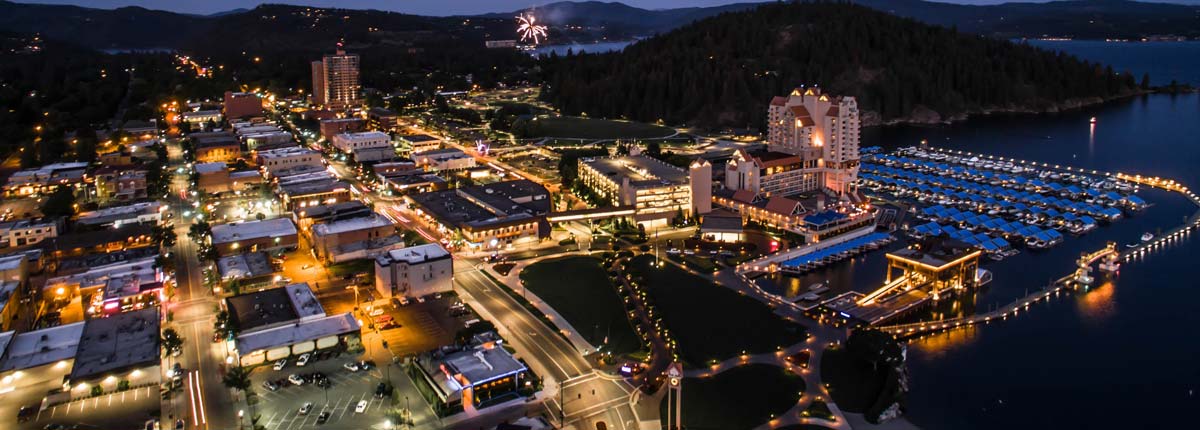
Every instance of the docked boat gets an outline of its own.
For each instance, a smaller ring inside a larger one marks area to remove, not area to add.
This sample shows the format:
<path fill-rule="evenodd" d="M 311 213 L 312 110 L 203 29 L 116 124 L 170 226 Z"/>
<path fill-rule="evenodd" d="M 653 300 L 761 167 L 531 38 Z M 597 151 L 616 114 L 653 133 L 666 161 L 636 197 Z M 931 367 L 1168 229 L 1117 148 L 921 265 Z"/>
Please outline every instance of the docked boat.
<path fill-rule="evenodd" d="M 1154 235 L 1148 232 L 1145 232 L 1141 237 L 1141 241 L 1144 242 L 1148 242 L 1154 239 Z"/>
<path fill-rule="evenodd" d="M 975 279 L 976 287 L 980 287 L 985 285 L 991 282 L 993 278 L 992 272 L 984 269 L 977 269 Z"/>
<path fill-rule="evenodd" d="M 1089 121 L 1090 124 L 1094 124 L 1097 123 L 1097 118 L 1095 117 L 1091 117 Z"/>

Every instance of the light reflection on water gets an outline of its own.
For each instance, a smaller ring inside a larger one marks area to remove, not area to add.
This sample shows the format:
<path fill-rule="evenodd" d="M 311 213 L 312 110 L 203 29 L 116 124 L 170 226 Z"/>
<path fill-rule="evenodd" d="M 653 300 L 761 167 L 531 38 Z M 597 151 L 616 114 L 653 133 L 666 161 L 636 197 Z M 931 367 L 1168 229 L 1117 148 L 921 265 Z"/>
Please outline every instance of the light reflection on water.
<path fill-rule="evenodd" d="M 1116 285 L 1112 280 L 1108 280 L 1099 286 L 1091 289 L 1082 295 L 1077 302 L 1078 308 L 1083 321 L 1092 324 L 1100 323 L 1114 315 L 1116 311 L 1116 302 L 1114 299 L 1116 289 Z"/>

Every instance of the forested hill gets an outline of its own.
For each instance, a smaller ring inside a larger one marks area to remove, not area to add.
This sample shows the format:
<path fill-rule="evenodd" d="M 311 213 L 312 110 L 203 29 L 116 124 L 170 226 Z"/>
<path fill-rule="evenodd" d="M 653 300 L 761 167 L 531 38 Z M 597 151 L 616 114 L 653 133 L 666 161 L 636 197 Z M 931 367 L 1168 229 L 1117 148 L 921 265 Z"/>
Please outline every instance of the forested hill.
<path fill-rule="evenodd" d="M 856 5 L 828 3 L 779 3 L 763 5 L 756 10 L 723 14 L 635 44 L 618 53 L 557 56 L 544 59 L 545 83 L 542 97 L 566 113 L 647 121 L 663 120 L 672 124 L 687 123 L 702 127 L 763 127 L 768 100 L 801 85 L 821 85 L 828 93 L 857 96 L 866 124 L 909 121 L 932 122 L 988 111 L 1050 111 L 1127 95 L 1137 91 L 1134 78 L 1069 56 L 923 24 Z"/>

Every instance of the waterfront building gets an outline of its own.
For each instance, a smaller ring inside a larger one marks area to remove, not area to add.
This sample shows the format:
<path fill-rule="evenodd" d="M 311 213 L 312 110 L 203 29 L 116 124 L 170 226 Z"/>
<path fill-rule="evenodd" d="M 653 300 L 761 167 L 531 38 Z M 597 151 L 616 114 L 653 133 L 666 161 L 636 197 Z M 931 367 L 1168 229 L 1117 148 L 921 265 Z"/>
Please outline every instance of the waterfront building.
<path fill-rule="evenodd" d="M 639 155 L 630 155 L 579 159 L 579 181 L 598 196 L 614 206 L 626 206 L 635 208 L 634 219 L 638 221 L 666 221 L 681 215 L 685 217 L 702 214 L 711 210 L 711 166 L 707 161 L 697 160 L 686 170 L 653 158 Z"/>

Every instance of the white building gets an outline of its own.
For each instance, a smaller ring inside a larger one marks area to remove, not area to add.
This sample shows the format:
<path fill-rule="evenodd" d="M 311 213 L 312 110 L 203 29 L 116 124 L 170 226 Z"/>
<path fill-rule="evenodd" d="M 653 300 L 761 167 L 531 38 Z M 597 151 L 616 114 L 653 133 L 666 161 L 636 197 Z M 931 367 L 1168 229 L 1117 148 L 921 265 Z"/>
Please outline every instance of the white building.
<path fill-rule="evenodd" d="M 458 149 L 450 148 L 444 149 L 413 153 L 411 157 L 416 164 L 430 171 L 460 170 L 472 168 L 476 166 L 475 159 L 471 156 Z"/>
<path fill-rule="evenodd" d="M 425 244 L 387 252 L 375 260 L 376 288 L 380 295 L 391 298 L 395 296 L 418 297 L 436 293 L 452 291 L 453 261 L 449 252 L 437 244 Z"/>
<path fill-rule="evenodd" d="M 8 222 L 0 223 L 0 247 L 14 247 L 35 244 L 49 238 L 57 237 L 59 228 L 57 222 L 42 220 L 18 220 Z"/>
<path fill-rule="evenodd" d="M 376 131 L 369 132 L 345 133 L 334 135 L 331 144 L 340 151 L 351 155 L 355 160 L 359 162 L 384 160 L 394 158 L 395 151 L 387 134 Z"/>
<path fill-rule="evenodd" d="M 77 224 L 92 226 L 111 226 L 117 228 L 125 224 L 156 223 L 161 221 L 167 207 L 156 201 L 143 202 L 101 209 L 80 214 L 76 220 Z"/>
<path fill-rule="evenodd" d="M 285 148 L 258 152 L 258 164 L 270 174 L 273 175 L 280 170 L 302 166 L 311 166 L 324 169 L 324 162 L 321 153 L 307 148 L 295 147 Z"/>
<path fill-rule="evenodd" d="M 849 193 L 858 171 L 859 160 L 860 122 L 856 101 L 853 97 L 833 97 L 822 93 L 818 87 L 803 89 L 795 89 L 788 97 L 775 97 L 770 103 L 768 110 L 768 146 L 770 151 L 799 156 L 806 166 L 812 161 L 820 176 L 820 186 L 838 195 Z"/>
<path fill-rule="evenodd" d="M 681 214 L 687 216 L 703 214 L 711 210 L 711 165 L 701 160 L 694 163 L 686 170 L 649 157 L 636 155 L 579 159 L 579 180 L 597 195 L 617 206 L 629 206 L 635 209 L 634 218 L 639 221 L 660 220 L 669 219 Z"/>

